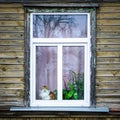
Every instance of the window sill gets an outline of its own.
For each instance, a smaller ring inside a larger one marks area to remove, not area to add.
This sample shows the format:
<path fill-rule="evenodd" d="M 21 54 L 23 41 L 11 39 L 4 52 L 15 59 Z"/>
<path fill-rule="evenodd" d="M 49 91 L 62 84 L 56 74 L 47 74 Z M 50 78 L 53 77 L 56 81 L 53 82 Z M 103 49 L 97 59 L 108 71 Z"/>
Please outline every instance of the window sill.
<path fill-rule="evenodd" d="M 81 107 L 83 108 L 77 107 L 12 107 L 11 106 L 10 111 L 45 111 L 43 112 L 48 111 L 62 111 L 73 112 L 71 111 L 80 112 L 109 112 L 109 108 L 105 107 L 95 107 L 97 108 L 92 107 L 86 108 L 88 107 Z"/>

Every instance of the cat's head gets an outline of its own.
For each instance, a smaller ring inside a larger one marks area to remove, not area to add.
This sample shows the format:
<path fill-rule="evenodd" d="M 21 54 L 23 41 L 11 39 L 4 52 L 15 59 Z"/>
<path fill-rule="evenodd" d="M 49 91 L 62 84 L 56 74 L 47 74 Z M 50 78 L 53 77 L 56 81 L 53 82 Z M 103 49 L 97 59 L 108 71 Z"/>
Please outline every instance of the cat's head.
<path fill-rule="evenodd" d="M 41 88 L 41 92 L 44 93 L 48 93 L 48 95 L 50 91 L 47 86 L 42 86 Z"/>

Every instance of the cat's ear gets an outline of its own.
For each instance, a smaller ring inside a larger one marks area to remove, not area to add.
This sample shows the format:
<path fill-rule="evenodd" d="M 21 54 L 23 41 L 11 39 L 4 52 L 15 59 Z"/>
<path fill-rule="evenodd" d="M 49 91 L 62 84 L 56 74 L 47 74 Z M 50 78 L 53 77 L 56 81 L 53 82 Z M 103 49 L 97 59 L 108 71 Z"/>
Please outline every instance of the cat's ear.
<path fill-rule="evenodd" d="M 41 89 L 48 89 L 48 87 L 44 85 L 44 86 L 41 87 Z"/>
<path fill-rule="evenodd" d="M 46 86 L 43 87 L 46 89 L 48 89 L 48 87 Z"/>

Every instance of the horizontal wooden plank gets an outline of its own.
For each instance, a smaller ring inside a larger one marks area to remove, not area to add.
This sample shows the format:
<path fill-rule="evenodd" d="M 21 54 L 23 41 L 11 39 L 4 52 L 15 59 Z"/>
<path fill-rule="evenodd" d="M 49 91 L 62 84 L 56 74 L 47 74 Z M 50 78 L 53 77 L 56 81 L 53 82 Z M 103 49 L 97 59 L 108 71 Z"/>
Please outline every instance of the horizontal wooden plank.
<path fill-rule="evenodd" d="M 109 91 L 116 91 L 120 90 L 119 88 L 113 88 L 115 87 L 110 88 L 106 87 L 101 88 L 97 86 L 96 89 L 96 96 L 97 94 L 97 90 L 100 91 L 100 90 Z M 119 94 L 118 92 L 118 95 L 114 98 L 118 98 Z M 111 98 L 110 95 L 109 98 Z M 105 97 L 104 95 L 103 97 Z M 106 97 L 107 99 L 107 96 Z"/>
<path fill-rule="evenodd" d="M 109 13 L 99 12 L 101 13 L 97 13 L 97 20 L 100 19 L 98 20 L 103 19 L 120 19 L 120 13 L 118 12 L 119 13 L 115 12 L 111 12 Z"/>
<path fill-rule="evenodd" d="M 116 90 L 106 89 L 108 90 L 102 89 L 96 89 L 96 94 L 120 94 L 120 89 Z M 119 98 L 119 100 L 120 100 L 120 99 Z"/>
<path fill-rule="evenodd" d="M 97 66 L 96 70 L 103 71 L 111 71 L 120 70 L 120 68 L 116 67 L 118 68 L 98 68 Z"/>
<path fill-rule="evenodd" d="M 13 26 L 11 27 L 16 26 L 20 27 L 24 26 L 24 21 L 19 21 L 15 20 L 17 21 L 0 21 L 0 26 L 5 27 L 3 26 L 8 26 L 6 27 L 11 26 Z"/>
<path fill-rule="evenodd" d="M 110 103 L 120 103 L 120 99 L 118 98 L 111 98 L 113 99 L 109 98 L 98 98 L 97 96 L 96 101 L 98 102 L 105 103 L 103 102 Z"/>
<path fill-rule="evenodd" d="M 99 26 L 98 24 L 97 28 L 97 32 L 120 32 L 120 26 L 111 26 L 113 25 L 105 26 Z"/>
<path fill-rule="evenodd" d="M 2 97 L 4 96 L 0 97 L 0 99 L 1 97 L 0 102 L 22 102 L 23 100 L 23 98 L 18 96 L 14 97 L 13 96 L 9 97 L 10 96 L 6 97 L 8 96 L 4 97 L 6 96 Z"/>
<path fill-rule="evenodd" d="M 24 90 L 13 90 L 15 91 L 11 90 L 0 90 L 0 96 L 3 97 L 18 97 L 16 96 L 24 97 Z"/>
<path fill-rule="evenodd" d="M 96 75 L 97 77 L 104 76 L 120 76 L 120 70 L 112 70 L 110 71 L 96 71 Z"/>
<path fill-rule="evenodd" d="M 111 3 L 113 4 L 109 3 L 104 3 L 100 4 L 100 7 L 120 7 L 120 3 Z"/>
<path fill-rule="evenodd" d="M 115 6 L 109 7 L 111 6 L 105 7 L 106 6 L 102 7 L 103 6 L 99 7 L 98 11 L 101 12 L 120 12 L 120 7 L 113 7 Z"/>
<path fill-rule="evenodd" d="M 25 90 L 24 89 L 24 85 L 22 84 L 0 84 L 0 90 L 5 89 L 16 88 Z"/>
<path fill-rule="evenodd" d="M 24 39 L 24 33 L 0 33 L 0 39 Z"/>
<path fill-rule="evenodd" d="M 116 108 L 120 108 L 120 104 L 118 103 L 106 103 L 108 102 L 104 103 L 100 103 L 102 102 L 98 103 L 96 101 L 96 107 L 103 107 Z"/>
<path fill-rule="evenodd" d="M 118 2 L 119 4 L 119 0 L 101 0 L 104 2 L 111 2 L 109 3 L 114 2 Z"/>
<path fill-rule="evenodd" d="M 43 2 L 48 3 L 52 3 L 57 1 L 53 0 L 8 0 L 10 1 L 6 0 L 0 0 L 1 3 L 25 3 L 23 2 L 28 3 L 45 3 Z M 103 3 L 108 3 L 112 2 L 113 4 L 118 2 L 119 4 L 119 0 L 66 0 L 68 1 L 61 0 L 57 0 L 58 3 L 63 2 L 73 2 L 82 3 L 89 2 L 87 3 L 91 2 L 89 3 L 93 2 L 94 4 L 94 2 Z"/>
<path fill-rule="evenodd" d="M 96 63 L 99 64 L 120 64 L 120 62 L 119 58 L 113 58 L 115 57 L 110 58 L 106 58 L 100 57 L 102 58 L 98 57 Z"/>
<path fill-rule="evenodd" d="M 119 90 L 120 90 L 120 82 L 116 82 L 112 81 L 114 82 L 97 82 L 96 85 L 97 87 L 104 88 L 112 88 L 113 87 Z M 110 92 L 109 94 L 111 94 Z M 112 94 L 113 94 L 113 93 L 112 92 Z"/>
<path fill-rule="evenodd" d="M 24 46 L 15 45 L 13 46 L 6 46 L 8 45 L 1 46 L 0 44 L 0 50 L 1 52 L 6 51 L 11 51 L 9 52 L 13 51 L 17 51 L 19 52 L 22 51 L 20 52 L 24 51 Z"/>
<path fill-rule="evenodd" d="M 0 102 L 0 106 L 9 106 L 7 107 L 13 106 L 11 107 L 16 106 L 24 106 L 23 100 L 21 103 L 21 101 L 19 102 Z"/>
<path fill-rule="evenodd" d="M 118 63 L 119 64 L 114 64 L 108 63 L 110 64 L 97 64 L 97 66 L 96 70 L 109 70 L 107 71 L 112 70 L 120 70 L 120 64 Z"/>
<path fill-rule="evenodd" d="M 11 38 L 11 40 L 9 37 L 7 41 L 6 39 L 0 40 L 0 45 L 2 46 L 6 45 L 5 46 L 7 45 L 8 46 L 12 45 L 10 46 L 16 45 L 20 46 L 24 46 L 24 40 L 22 40 L 19 38 L 15 39 Z M 17 41 L 17 39 L 18 39 L 18 40 Z"/>
<path fill-rule="evenodd" d="M 120 82 L 120 77 L 118 76 L 113 76 L 107 77 L 109 76 L 102 76 L 104 77 L 100 76 L 101 77 L 97 76 L 96 78 L 96 82 L 112 82 L 116 83 Z"/>
<path fill-rule="evenodd" d="M 18 104 L 21 104 L 22 105 L 23 104 L 23 99 L 22 98 L 17 98 L 16 100 L 15 98 L 11 97 L 12 99 L 9 100 L 7 97 L 0 97 L 0 98 L 3 98 L 0 100 L 0 106 L 12 105 L 13 106 L 14 104 L 18 103 Z M 10 98 L 10 97 L 9 97 Z M 11 104 L 12 103 L 12 104 Z M 2 105 L 3 104 L 3 105 Z"/>
<path fill-rule="evenodd" d="M 103 107 L 116 108 L 120 108 L 120 104 L 118 103 L 114 103 L 110 102 L 112 103 L 108 102 L 110 103 L 104 102 L 105 103 L 97 102 L 96 103 L 96 107 Z M 115 117 L 115 119 L 116 119 L 116 118 Z"/>
<path fill-rule="evenodd" d="M 103 98 L 101 97 L 106 98 L 120 98 L 120 94 L 114 94 L 116 93 L 110 94 L 106 94 L 102 93 L 104 94 L 96 94 L 96 97 L 100 97 Z"/>
<path fill-rule="evenodd" d="M 5 3 L 0 3 L 0 8 L 7 8 L 5 9 L 10 8 L 19 8 L 23 7 L 23 4 L 15 3 L 3 4 Z"/>
<path fill-rule="evenodd" d="M 24 70 L 24 66 L 22 65 L 0 65 L 0 72 L 3 71 L 13 71 L 18 70 L 19 71 L 20 70 Z"/>
<path fill-rule="evenodd" d="M 37 3 L 40 2 L 55 2 L 55 0 L 24 0 L 26 1 L 20 0 L 8 0 L 10 1 L 6 0 L 1 0 L 1 2 L 9 3 L 10 2 L 17 2 L 15 3 L 24 2 L 28 3 L 33 2 Z M 119 0 L 67 0 L 66 2 L 74 2 L 74 1 L 77 2 L 98 2 L 102 3 L 102 1 L 105 2 L 119 2 Z M 61 2 L 65 2 L 64 0 L 58 0 L 58 2 L 63 1 Z"/>
<path fill-rule="evenodd" d="M 24 0 L 26 1 L 20 0 L 8 0 L 10 1 L 5 0 L 1 0 L 1 2 L 6 2 L 4 3 L 13 2 L 19 3 L 18 2 L 22 3 L 20 2 L 24 3 L 22 2 L 28 3 L 32 3 L 30 2 L 35 3 L 42 3 L 46 2 L 50 3 L 53 2 L 59 2 L 57 3 L 63 2 L 61 3 L 66 2 L 78 2 L 76 3 L 81 2 L 79 3 L 88 2 L 95 2 L 95 0 L 65 0 L 67 1 L 61 0 L 56 0 L 58 1 L 54 0 Z M 97 0 L 97 2 L 100 2 L 100 0 Z M 118 0 L 113 0 L 116 1 Z M 112 0 L 110 0 L 110 1 L 111 1 Z"/>
<path fill-rule="evenodd" d="M 0 77 L 24 77 L 24 71 L 15 71 L 3 72 L 1 70 L 0 75 Z"/>
<path fill-rule="evenodd" d="M 75 2 L 79 3 L 90 2 L 90 3 L 93 2 L 93 3 L 96 2 L 100 3 L 105 2 L 119 2 L 119 0 L 101 0 L 103 1 L 99 0 L 65 0 L 67 1 L 63 0 L 57 0 L 58 3 L 63 2 L 61 3 L 66 2 Z M 53 2 L 57 2 L 54 0 L 26 0 L 26 3 L 36 2 L 34 3 L 42 2 L 40 3 L 45 2 L 50 2 L 48 3 Z M 13 0 L 13 1 L 14 1 L 15 0 Z"/>
<path fill-rule="evenodd" d="M 23 21 L 24 19 L 24 14 L 23 13 L 17 14 L 19 13 L 0 13 L 0 20 L 3 21 L 3 20 L 7 21 L 11 20 L 9 21 L 14 20 Z"/>
<path fill-rule="evenodd" d="M 14 58 L 10 59 L 12 58 L 8 58 L 4 59 L 6 58 L 1 58 L 0 60 L 0 64 L 3 65 L 17 65 L 15 64 L 23 65 L 24 63 L 24 62 L 23 58 Z"/>
<path fill-rule="evenodd" d="M 97 38 L 96 41 L 97 44 L 120 44 L 120 39 L 110 38 Z"/>
<path fill-rule="evenodd" d="M 110 20 L 112 19 L 108 20 L 102 20 L 104 19 L 100 20 L 97 20 L 97 25 L 120 25 L 120 19 L 116 20 Z"/>
<path fill-rule="evenodd" d="M 14 85 L 15 83 L 18 84 L 24 84 L 24 78 L 19 78 L 21 77 L 17 78 L 13 77 L 14 78 L 5 78 L 7 77 L 3 78 L 0 77 L 0 84 L 2 84 L 7 83 L 5 84 L 9 83 L 8 84 L 10 83 Z"/>
<path fill-rule="evenodd" d="M 24 26 L 20 27 L 15 27 L 17 26 L 12 27 L 14 26 L 8 26 L 10 27 L 6 26 L 2 27 L 1 25 L 0 29 L 0 33 L 19 33 L 17 32 L 23 33 L 24 31 Z"/>
<path fill-rule="evenodd" d="M 102 46 L 101 44 L 99 45 L 98 43 L 97 48 L 96 50 L 99 51 L 120 51 L 120 44 L 113 45 L 115 44 L 112 45 L 110 44 L 111 45 L 107 44 L 109 45 L 104 44 L 106 45 L 103 44 Z"/>
<path fill-rule="evenodd" d="M 120 55 L 120 51 L 118 52 L 97 52 L 97 57 L 118 57 L 119 59 Z"/>
<path fill-rule="evenodd" d="M 97 38 L 116 38 L 116 39 L 120 38 L 120 32 L 98 32 L 97 34 Z"/>
<path fill-rule="evenodd" d="M 1 52 L 0 54 L 0 58 L 23 58 L 24 57 L 24 53 L 22 52 Z"/>
<path fill-rule="evenodd" d="M 10 8 L 0 8 L 0 13 L 24 13 L 24 9 L 20 8 L 22 7 L 18 7 L 16 8 L 12 7 Z"/>

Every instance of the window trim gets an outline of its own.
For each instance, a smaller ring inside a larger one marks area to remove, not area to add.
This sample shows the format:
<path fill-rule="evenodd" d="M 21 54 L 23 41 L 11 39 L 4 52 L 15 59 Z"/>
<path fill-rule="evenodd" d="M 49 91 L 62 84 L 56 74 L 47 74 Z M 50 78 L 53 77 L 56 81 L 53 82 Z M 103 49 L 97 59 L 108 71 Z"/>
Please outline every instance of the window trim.
<path fill-rule="evenodd" d="M 92 85 L 90 89 L 90 103 L 91 101 L 90 106 L 92 106 L 90 107 L 95 106 L 95 73 L 96 61 L 95 46 L 95 39 L 96 33 L 95 35 L 96 31 L 95 29 L 96 23 L 95 25 L 96 21 L 95 19 L 96 13 L 96 12 L 95 8 L 86 8 L 88 9 L 84 8 L 76 8 L 77 10 L 79 9 L 80 12 L 90 12 L 91 16 L 90 19 L 92 28 L 90 28 L 91 30 L 91 63 L 90 61 L 91 65 L 91 81 L 90 81 Z M 25 40 L 26 38 L 25 43 L 25 106 L 30 106 L 30 92 L 29 94 L 30 86 L 30 82 L 29 78 L 30 74 L 30 60 L 29 62 L 30 56 L 30 45 L 29 47 L 30 41 L 29 42 L 30 38 L 30 31 L 29 33 L 30 29 L 29 23 L 30 21 L 30 13 L 37 11 L 35 12 L 37 12 L 40 10 L 38 9 L 31 8 L 27 7 L 29 8 L 26 7 L 25 12 L 26 10 L 26 31 L 27 31 L 25 35 Z M 72 11 L 73 8 L 68 8 Z"/>

